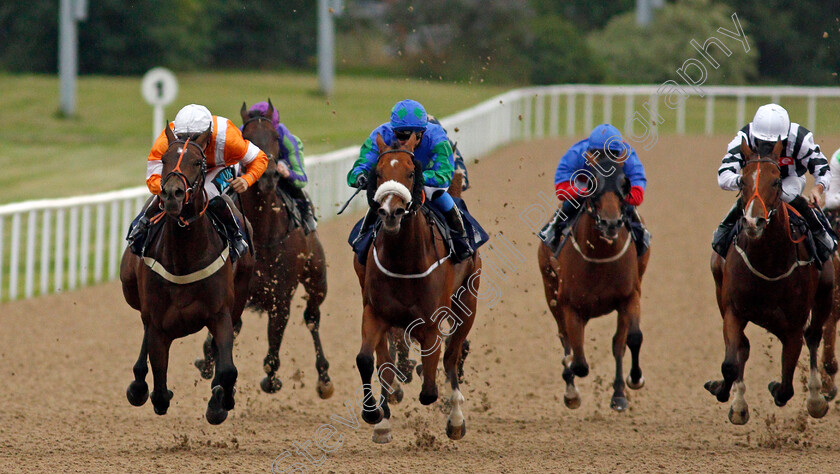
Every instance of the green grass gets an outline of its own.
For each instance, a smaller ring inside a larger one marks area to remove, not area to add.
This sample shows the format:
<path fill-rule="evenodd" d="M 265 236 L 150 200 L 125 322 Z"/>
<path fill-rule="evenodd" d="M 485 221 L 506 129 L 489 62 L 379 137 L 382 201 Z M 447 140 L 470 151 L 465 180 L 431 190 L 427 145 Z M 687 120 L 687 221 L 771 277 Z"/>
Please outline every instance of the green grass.
<path fill-rule="evenodd" d="M 59 85 L 56 76 L 27 75 L 23 76 L 0 75 L 0 192 L 0 204 L 30 199 L 71 196 L 144 185 L 146 160 L 152 141 L 152 108 L 140 97 L 140 77 L 80 77 L 77 89 L 77 113 L 75 117 L 64 119 L 58 117 Z M 243 101 L 249 104 L 270 98 L 280 112 L 282 121 L 304 141 L 306 154 L 320 153 L 352 145 L 360 145 L 373 128 L 386 121 L 393 102 L 409 97 L 421 101 L 431 113 L 444 117 L 505 91 L 502 87 L 457 84 L 398 78 L 337 77 L 333 97 L 327 98 L 319 94 L 317 76 L 313 74 L 264 72 L 178 74 L 179 92 L 176 101 L 165 109 L 165 115 L 170 121 L 181 106 L 190 103 L 204 104 L 215 114 L 227 117 L 240 125 L 239 110 Z"/>

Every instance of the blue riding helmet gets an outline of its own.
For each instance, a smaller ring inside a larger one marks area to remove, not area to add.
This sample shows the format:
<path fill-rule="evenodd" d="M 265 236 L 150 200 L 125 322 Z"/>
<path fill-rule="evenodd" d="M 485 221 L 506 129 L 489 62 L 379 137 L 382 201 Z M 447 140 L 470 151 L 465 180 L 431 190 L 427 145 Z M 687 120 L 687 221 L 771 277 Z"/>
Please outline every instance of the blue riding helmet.
<path fill-rule="evenodd" d="M 423 106 L 417 101 L 407 99 L 396 103 L 392 109 L 390 119 L 390 124 L 395 131 L 400 130 L 424 130 L 428 122 L 428 116 Z"/>
<path fill-rule="evenodd" d="M 610 150 L 619 152 L 623 155 L 626 149 L 626 146 L 618 129 L 612 125 L 608 124 L 601 124 L 594 128 L 589 137 L 588 142 L 588 150 Z"/>

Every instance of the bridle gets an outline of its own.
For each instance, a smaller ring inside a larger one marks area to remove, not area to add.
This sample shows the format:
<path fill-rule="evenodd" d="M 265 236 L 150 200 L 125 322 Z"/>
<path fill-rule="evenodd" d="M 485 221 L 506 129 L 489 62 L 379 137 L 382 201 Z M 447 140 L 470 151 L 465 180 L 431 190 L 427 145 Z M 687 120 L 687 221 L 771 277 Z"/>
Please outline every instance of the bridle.
<path fill-rule="evenodd" d="M 771 209 L 768 210 L 767 205 L 759 193 L 759 188 L 761 167 L 759 163 L 769 163 L 773 165 L 781 172 L 781 167 L 776 161 L 770 158 L 757 158 L 759 159 L 748 160 L 745 164 L 745 166 L 751 163 L 758 163 L 758 164 L 754 186 L 754 193 L 749 197 L 744 205 L 744 210 L 748 209 L 753 201 L 757 201 L 762 206 L 765 220 L 769 223 L 771 217 L 775 214 L 779 207 L 779 203 L 782 194 L 781 189 L 781 180 L 779 177 L 774 183 L 774 188 L 776 188 L 776 198 Z"/>
<path fill-rule="evenodd" d="M 420 203 L 416 203 L 413 198 L 413 183 L 412 185 L 412 200 L 406 206 L 406 210 L 407 214 L 411 214 L 417 211 L 422 205 L 425 201 L 425 191 L 421 191 L 422 199 Z M 409 155 L 414 162 L 415 158 L 415 154 L 411 151 L 403 149 L 390 149 L 379 153 L 377 160 L 377 164 L 384 155 L 392 153 L 405 153 Z M 423 171 L 415 169 L 415 173 Z"/>
<path fill-rule="evenodd" d="M 166 175 L 161 182 L 161 188 L 164 187 L 170 178 L 175 177 L 182 181 L 186 189 L 186 195 L 184 201 L 184 207 L 188 204 L 196 191 L 196 189 L 200 189 L 205 195 L 205 199 L 204 208 L 197 214 L 187 219 L 180 216 L 178 222 L 181 227 L 185 227 L 189 225 L 204 214 L 210 201 L 206 198 L 206 192 L 203 187 L 206 175 L 206 156 L 201 146 L 187 138 L 186 140 L 179 139 L 170 143 L 169 148 L 175 145 L 184 145 L 178 159 L 175 168 Z M 195 146 L 201 157 L 201 170 L 191 184 L 188 179 L 181 169 L 182 162 L 187 150 L 190 145 Z"/>
<path fill-rule="evenodd" d="M 269 118 L 262 115 L 256 115 L 251 117 L 243 123 L 242 129 L 243 133 L 248 124 L 255 122 L 264 121 L 268 122 L 272 129 L 274 128 L 274 124 L 273 120 Z M 264 150 L 262 150 L 266 155 L 269 160 L 275 160 L 275 155 L 268 152 Z M 279 144 L 279 136 L 278 138 L 278 146 Z"/>
<path fill-rule="evenodd" d="M 606 192 L 614 192 L 618 197 L 620 201 L 623 201 L 626 196 L 626 194 L 620 186 L 613 190 L 606 189 L 596 190 L 596 192 L 586 198 L 584 205 L 584 211 L 594 220 L 596 229 L 603 235 L 606 235 L 607 231 L 610 226 L 605 219 L 602 218 L 599 213 L 594 204 L 594 202 L 601 198 Z M 618 221 L 619 226 L 625 226 L 628 222 L 627 216 L 622 211 L 620 218 Z M 626 178 L 622 172 L 621 177 Z M 596 183 L 596 187 L 600 184 Z M 603 176 L 599 174 L 598 177 Z M 612 179 L 617 179 L 617 177 Z"/>

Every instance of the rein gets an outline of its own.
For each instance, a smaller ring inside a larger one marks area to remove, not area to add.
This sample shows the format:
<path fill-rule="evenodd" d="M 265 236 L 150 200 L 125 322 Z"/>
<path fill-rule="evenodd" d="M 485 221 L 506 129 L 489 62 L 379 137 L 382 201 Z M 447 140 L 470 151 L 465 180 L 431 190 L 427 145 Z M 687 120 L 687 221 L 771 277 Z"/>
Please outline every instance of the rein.
<path fill-rule="evenodd" d="M 738 243 L 737 238 L 734 245 L 736 251 L 741 257 L 752 274 L 766 281 L 778 281 L 788 277 L 799 267 L 809 265 L 814 262 L 814 257 L 806 261 L 795 259 L 786 272 L 774 277 L 770 277 L 757 270 L 750 261 L 746 252 Z M 805 240 L 806 235 L 801 235 L 798 239 L 794 239 L 790 227 L 790 214 L 791 210 L 795 215 L 802 217 L 789 203 L 782 202 L 781 211 L 783 218 L 783 224 L 786 228 L 786 232 L 790 241 L 795 245 Z M 760 173 L 761 167 L 759 166 L 756 172 L 755 192 L 750 197 L 743 208 L 748 209 L 753 200 L 757 200 L 763 206 L 765 219 L 769 222 L 772 215 L 777 211 L 779 206 L 777 205 L 768 212 L 766 204 L 758 192 L 760 179 Z M 771 163 L 780 169 L 779 165 L 774 160 L 767 158 L 761 158 L 756 160 L 750 160 L 750 162 L 767 163 Z M 778 197 L 777 202 L 781 200 L 781 190 Z"/>

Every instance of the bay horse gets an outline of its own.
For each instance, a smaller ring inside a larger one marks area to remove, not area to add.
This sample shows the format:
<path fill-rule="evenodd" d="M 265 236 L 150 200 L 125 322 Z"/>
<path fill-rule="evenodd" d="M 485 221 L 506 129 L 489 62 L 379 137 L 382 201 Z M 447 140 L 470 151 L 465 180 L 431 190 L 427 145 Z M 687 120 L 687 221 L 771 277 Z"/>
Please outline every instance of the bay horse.
<path fill-rule="evenodd" d="M 409 343 L 411 337 L 420 342 L 423 380 L 419 399 L 422 405 L 430 405 L 438 399 L 438 391 L 435 379 L 443 340 L 447 337 L 444 359 L 444 368 L 451 387 L 450 408 L 446 431 L 449 438 L 455 440 L 462 439 L 467 430 L 462 408 L 465 400 L 459 389 L 458 368 L 464 342 L 473 324 L 480 279 L 481 259 L 478 252 L 465 261 L 454 265 L 444 245 L 444 237 L 434 225 L 423 206 L 424 199 L 422 166 L 414 158 L 413 151 L 420 140 L 414 135 L 402 146 L 388 147 L 379 134 L 376 140 L 380 155 L 368 179 L 368 200 L 383 222 L 368 252 L 367 265 L 363 266 L 354 255 L 354 267 L 361 286 L 363 300 L 362 343 L 356 362 L 363 384 L 362 418 L 369 424 L 375 425 L 373 439 L 377 444 L 391 442 L 389 398 L 381 395 L 378 403 L 373 397 L 371 381 L 374 370 L 374 350 L 379 380 L 384 390 L 393 386 L 397 370 L 389 350 L 387 334 L 394 327 L 404 329 L 403 338 Z M 459 304 L 452 304 L 452 296 L 459 300 Z M 447 329 L 446 320 L 452 325 Z M 459 189 L 454 196 L 459 197 Z"/>
<path fill-rule="evenodd" d="M 164 220 L 156 238 L 149 242 L 144 257 L 137 256 L 127 248 L 122 257 L 120 275 L 124 296 L 129 305 L 140 312 L 144 328 L 144 334 L 139 357 L 133 368 L 135 379 L 128 387 L 126 395 L 131 405 L 142 406 L 150 396 L 145 378 L 148 372 L 147 358 L 151 363 L 154 379 L 154 390 L 150 393 L 155 413 L 162 415 L 167 412 L 172 396 L 166 385 L 169 351 L 172 342 L 207 327 L 214 336 L 218 359 L 205 418 L 212 424 L 220 424 L 226 419 L 228 411 L 234 408 L 234 386 L 238 374 L 232 355 L 234 325 L 238 324 L 245 305 L 254 264 L 254 257 L 249 253 L 242 256 L 233 264 L 230 260 L 228 243 L 218 234 L 206 212 L 209 201 L 205 189 L 206 158 L 203 151 L 210 136 L 209 131 L 185 140 L 177 138 L 168 126 L 164 129 L 170 145 L 162 157 L 162 177 L 160 199 L 163 211 L 152 220 Z"/>
<path fill-rule="evenodd" d="M 269 159 L 268 167 L 255 185 L 239 195 L 242 210 L 252 225 L 256 259 L 255 276 L 252 282 L 249 305 L 268 314 L 268 350 L 263 367 L 267 375 L 259 385 L 265 393 L 275 393 L 281 389 L 283 383 L 276 375 L 280 365 L 279 350 L 289 320 L 291 302 L 298 285 L 302 284 L 306 292 L 306 306 L 303 316 L 314 342 L 318 380 L 316 389 L 320 398 L 329 399 L 335 391 L 328 373 L 329 366 L 320 339 L 320 307 L 327 293 L 326 258 L 316 230 L 306 235 L 300 227 L 290 230 L 291 213 L 275 190 L 281 177 L 277 169 L 280 152 L 279 135 L 272 122 L 273 106 L 269 100 L 269 109 L 265 115 L 255 111 L 249 113 L 244 101 L 240 113 L 243 122 L 242 136 L 262 149 Z M 207 367 L 212 368 L 213 356 L 210 343 L 212 336 L 208 335 L 203 359 L 198 359 L 196 363 L 205 378 L 209 378 Z"/>
<path fill-rule="evenodd" d="M 612 347 L 615 363 L 614 391 L 609 407 L 620 412 L 626 410 L 627 402 L 623 372 L 623 358 L 626 346 L 630 348 L 633 362 L 625 385 L 637 390 L 645 386 L 639 362 L 639 353 L 643 338 L 640 326 L 641 283 L 651 251 L 639 256 L 633 247 L 631 235 L 623 215 L 622 206 L 628 183 L 623 171 L 623 162 L 615 163 L 603 155 L 586 152 L 586 158 L 595 183 L 582 203 L 584 207 L 574 223 L 566 242 L 556 257 L 545 241 L 538 247 L 538 260 L 549 308 L 557 324 L 559 337 L 564 351 L 562 376 L 566 384 L 564 403 L 568 408 L 575 409 L 581 405 L 581 397 L 574 384 L 574 378 L 588 376 L 589 369 L 584 350 L 584 333 L 586 324 L 590 319 L 617 311 L 617 325 Z M 606 174 L 605 167 L 611 163 L 613 172 Z"/>
<path fill-rule="evenodd" d="M 742 227 L 724 259 L 712 252 L 711 267 L 716 286 L 716 296 L 723 323 L 725 355 L 721 368 L 724 379 L 706 382 L 705 388 L 721 402 L 727 402 L 734 384 L 735 396 L 728 417 L 732 424 L 745 424 L 749 419 L 749 410 L 744 395 L 746 389 L 743 379 L 745 365 L 749 357 L 750 345 L 744 331 L 746 324 L 751 322 L 765 329 L 781 340 L 782 346 L 782 365 L 781 382 L 772 381 L 768 387 L 777 406 L 784 406 L 794 395 L 793 378 L 803 343 L 803 333 L 810 355 L 807 410 L 812 417 L 819 418 L 826 414 L 829 406 L 820 391 L 822 386 L 817 367 L 817 353 L 824 325 L 831 310 L 834 281 L 834 268 L 831 260 L 825 262 L 821 271 L 814 265 L 804 242 L 805 236 L 794 237 L 789 224 L 789 214 L 796 211 L 782 200 L 781 171 L 779 164 L 782 148 L 782 141 L 777 141 L 769 156 L 761 156 L 750 149 L 743 139 L 740 152 L 746 161 L 740 176 L 742 181 L 740 200 L 745 210 L 741 221 Z"/>

